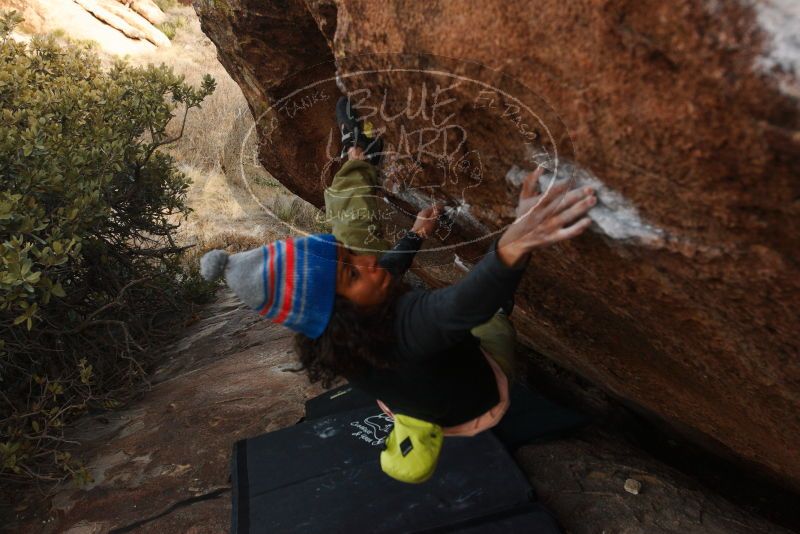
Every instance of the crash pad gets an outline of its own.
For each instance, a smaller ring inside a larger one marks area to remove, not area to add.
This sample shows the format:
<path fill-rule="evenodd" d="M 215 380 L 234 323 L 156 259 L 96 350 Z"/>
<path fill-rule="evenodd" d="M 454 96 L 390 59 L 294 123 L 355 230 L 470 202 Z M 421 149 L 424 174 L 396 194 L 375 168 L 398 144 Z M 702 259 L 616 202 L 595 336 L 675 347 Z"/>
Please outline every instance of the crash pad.
<path fill-rule="evenodd" d="M 500 423 L 491 430 L 509 450 L 513 451 L 523 445 L 539 441 L 559 438 L 587 424 L 590 420 L 587 416 L 571 408 L 560 405 L 546 398 L 536 391 L 516 382 L 509 390 L 510 406 Z M 306 401 L 306 420 L 312 420 L 329 415 L 362 407 L 375 406 L 375 399 L 366 393 L 350 385 L 342 385 Z"/>
<path fill-rule="evenodd" d="M 450 438 L 445 440 L 437 470 L 431 479 L 420 485 L 403 484 L 388 477 L 380 469 L 379 454 L 393 422 L 374 405 L 324 416 L 237 443 L 234 448 L 232 467 L 233 504 L 232 533 L 253 534 L 280 532 L 418 532 L 442 529 L 484 532 L 498 522 L 518 521 L 516 530 L 548 533 L 559 531 L 547 511 L 539 507 L 532 510 L 531 487 L 505 448 L 493 434 L 487 432 L 472 438 Z"/>
<path fill-rule="evenodd" d="M 376 406 L 375 398 L 359 389 L 353 386 L 347 384 L 330 390 L 310 399 L 305 402 L 305 420 L 315 420 L 330 415 L 360 408 L 371 407 Z"/>

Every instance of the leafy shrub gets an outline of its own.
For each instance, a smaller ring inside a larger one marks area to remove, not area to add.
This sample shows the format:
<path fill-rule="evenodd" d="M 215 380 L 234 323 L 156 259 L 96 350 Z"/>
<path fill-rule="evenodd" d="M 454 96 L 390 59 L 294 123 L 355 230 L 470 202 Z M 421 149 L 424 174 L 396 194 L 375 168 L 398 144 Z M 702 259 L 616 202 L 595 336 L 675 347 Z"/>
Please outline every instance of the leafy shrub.
<path fill-rule="evenodd" d="M 188 180 L 160 148 L 181 136 L 169 137 L 167 126 L 181 107 L 183 125 L 189 110 L 197 107 L 215 89 L 215 81 L 207 75 L 199 88 L 191 87 L 164 65 L 136 69 L 119 62 L 105 72 L 91 49 L 79 46 L 60 47 L 52 38 L 36 38 L 29 44 L 17 43 L 8 36 L 19 19 L 14 12 L 0 16 L 0 477 L 10 480 L 60 480 L 70 475 L 81 482 L 89 477 L 64 447 L 64 429 L 74 417 L 91 409 L 112 408 L 126 400 L 143 377 L 156 347 L 169 336 L 170 326 L 185 313 L 192 296 L 209 292 L 193 272 L 184 272 L 180 260 L 183 249 L 173 241 L 174 230 L 189 210 L 185 202 Z"/>

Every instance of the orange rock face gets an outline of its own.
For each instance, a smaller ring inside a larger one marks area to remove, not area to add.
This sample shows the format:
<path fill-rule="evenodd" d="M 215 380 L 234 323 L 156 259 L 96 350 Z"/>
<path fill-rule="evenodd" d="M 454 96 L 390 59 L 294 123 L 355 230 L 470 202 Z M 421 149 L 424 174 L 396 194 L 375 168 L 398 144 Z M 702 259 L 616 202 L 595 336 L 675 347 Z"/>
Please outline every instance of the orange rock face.
<path fill-rule="evenodd" d="M 453 227 L 442 237 L 437 263 L 474 260 L 492 235 L 509 223 L 520 177 L 540 163 L 570 179 L 595 185 L 600 193 L 592 230 L 577 240 L 536 253 L 520 290 L 515 322 L 527 344 L 590 379 L 644 412 L 656 416 L 718 451 L 732 454 L 800 489 L 800 253 L 800 87 L 796 70 L 800 52 L 794 36 L 800 20 L 797 7 L 788 1 L 775 0 L 754 6 L 746 2 L 582 0 L 488 0 L 482 3 L 343 0 L 195 0 L 195 7 L 227 70 L 242 88 L 258 121 L 261 161 L 272 174 L 296 193 L 319 205 L 338 150 L 332 106 L 343 90 L 358 96 L 391 146 L 386 162 L 386 198 L 407 212 L 436 198 L 456 207 Z M 426 271 L 431 280 L 447 281 L 440 264 Z"/>

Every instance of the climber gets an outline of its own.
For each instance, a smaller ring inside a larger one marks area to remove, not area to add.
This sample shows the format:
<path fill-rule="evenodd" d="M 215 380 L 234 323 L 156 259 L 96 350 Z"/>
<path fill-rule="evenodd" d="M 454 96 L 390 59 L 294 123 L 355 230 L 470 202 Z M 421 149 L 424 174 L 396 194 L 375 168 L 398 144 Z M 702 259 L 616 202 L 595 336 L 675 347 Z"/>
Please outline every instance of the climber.
<path fill-rule="evenodd" d="M 383 411 L 395 418 L 395 428 L 381 457 L 382 468 L 393 477 L 410 482 L 424 481 L 433 471 L 443 435 L 470 436 L 496 425 L 508 406 L 508 376 L 514 372 L 514 333 L 507 312 L 533 249 L 578 236 L 591 224 L 585 215 L 596 202 L 592 188 L 569 189 L 565 183 L 553 185 L 544 193 L 537 192 L 542 169 L 527 175 L 520 192 L 515 221 L 490 246 L 488 252 L 461 281 L 438 290 L 410 289 L 401 280 L 423 240 L 435 230 L 441 206 L 432 206 L 420 212 L 411 230 L 388 251 L 372 217 L 378 205 L 372 190 L 376 186 L 383 140 L 369 136 L 344 97 L 337 105 L 337 119 L 342 135 L 343 153 L 349 157 L 325 192 L 326 212 L 332 220 L 333 233 L 281 240 L 257 249 L 229 256 L 223 251 L 212 251 L 201 259 L 201 273 L 209 280 L 224 274 L 228 285 L 241 299 L 266 317 L 296 331 L 296 347 L 300 362 L 312 382 L 320 381 L 327 386 L 339 376 L 376 398 Z"/>

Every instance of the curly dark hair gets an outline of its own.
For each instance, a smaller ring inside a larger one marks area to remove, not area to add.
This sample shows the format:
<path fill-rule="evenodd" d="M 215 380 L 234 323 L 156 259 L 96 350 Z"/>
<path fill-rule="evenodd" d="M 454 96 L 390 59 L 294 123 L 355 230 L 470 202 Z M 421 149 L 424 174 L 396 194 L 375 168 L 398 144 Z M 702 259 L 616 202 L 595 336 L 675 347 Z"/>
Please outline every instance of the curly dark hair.
<path fill-rule="evenodd" d="M 390 346 L 394 339 L 393 327 L 396 299 L 409 288 L 401 282 L 396 282 L 393 286 L 384 302 L 377 306 L 367 309 L 358 306 L 342 296 L 336 296 L 330 321 L 321 336 L 316 339 L 312 339 L 300 333 L 295 335 L 295 347 L 301 366 L 297 371 L 305 371 L 311 383 L 321 381 L 324 388 L 328 388 L 337 377 L 348 378 L 358 376 L 371 368 L 392 368 L 396 364 Z"/>

